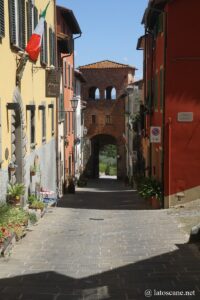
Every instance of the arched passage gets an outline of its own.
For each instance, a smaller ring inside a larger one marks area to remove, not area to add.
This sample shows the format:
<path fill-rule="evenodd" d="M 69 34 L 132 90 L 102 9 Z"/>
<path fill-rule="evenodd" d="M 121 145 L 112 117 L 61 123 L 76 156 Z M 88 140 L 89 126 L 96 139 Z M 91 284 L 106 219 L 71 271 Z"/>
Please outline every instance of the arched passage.
<path fill-rule="evenodd" d="M 93 178 L 99 178 L 100 172 L 100 164 L 104 159 L 104 164 L 107 164 L 104 168 L 108 166 L 112 167 L 113 170 L 115 165 L 115 172 L 117 176 L 117 159 L 118 147 L 116 138 L 110 135 L 106 134 L 100 134 L 95 136 L 90 139 L 90 156 L 89 156 L 85 171 L 86 175 Z M 105 169 L 104 172 L 105 174 Z"/>

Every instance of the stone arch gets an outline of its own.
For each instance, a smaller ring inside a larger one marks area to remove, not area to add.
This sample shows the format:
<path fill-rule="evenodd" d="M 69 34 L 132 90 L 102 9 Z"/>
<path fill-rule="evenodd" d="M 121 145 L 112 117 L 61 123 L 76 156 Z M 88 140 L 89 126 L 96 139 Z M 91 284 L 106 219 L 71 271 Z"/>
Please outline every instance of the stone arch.
<path fill-rule="evenodd" d="M 89 88 L 89 93 L 88 91 L 89 95 L 89 99 L 95 100 L 99 100 L 100 98 L 100 91 L 98 87 L 93 87 L 95 86 Z"/>
<path fill-rule="evenodd" d="M 116 88 L 113 86 L 108 86 L 105 90 L 105 92 L 104 96 L 106 100 L 115 100 L 117 97 Z"/>

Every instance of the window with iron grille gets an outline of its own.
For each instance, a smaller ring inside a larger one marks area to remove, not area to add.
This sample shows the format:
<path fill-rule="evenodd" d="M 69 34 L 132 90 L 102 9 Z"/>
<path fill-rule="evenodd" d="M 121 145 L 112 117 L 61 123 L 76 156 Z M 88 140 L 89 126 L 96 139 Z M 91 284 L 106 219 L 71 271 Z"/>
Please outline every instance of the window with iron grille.
<path fill-rule="evenodd" d="M 31 110 L 30 119 L 30 142 L 31 144 L 35 144 L 35 110 Z"/>
<path fill-rule="evenodd" d="M 4 4 L 4 0 L 0 0 L 0 38 L 4 37 L 5 35 L 5 19 Z"/>
<path fill-rule="evenodd" d="M 45 141 L 46 139 L 46 111 L 45 106 L 42 110 L 42 141 Z"/>
<path fill-rule="evenodd" d="M 8 1 L 9 7 L 9 18 L 10 36 L 10 40 L 11 46 L 13 46 L 24 50 L 26 45 L 26 39 L 25 12 L 25 0 L 10 0 Z"/>

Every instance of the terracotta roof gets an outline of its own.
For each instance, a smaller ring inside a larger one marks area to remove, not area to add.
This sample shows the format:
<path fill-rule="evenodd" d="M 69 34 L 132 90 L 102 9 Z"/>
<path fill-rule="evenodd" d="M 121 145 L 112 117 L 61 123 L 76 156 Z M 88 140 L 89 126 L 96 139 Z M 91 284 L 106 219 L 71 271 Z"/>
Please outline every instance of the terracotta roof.
<path fill-rule="evenodd" d="M 79 69 L 105 69 L 122 68 L 126 68 L 137 69 L 133 66 L 127 65 L 128 64 L 123 64 L 108 60 L 103 60 L 105 61 L 101 61 L 90 64 L 84 65 L 79 67 Z"/>
<path fill-rule="evenodd" d="M 65 17 L 66 22 L 69 26 L 73 34 L 80 34 L 82 33 L 80 27 L 76 18 L 72 10 L 69 9 L 61 6 L 56 6 L 57 10 L 60 10 L 62 12 L 64 19 Z"/>

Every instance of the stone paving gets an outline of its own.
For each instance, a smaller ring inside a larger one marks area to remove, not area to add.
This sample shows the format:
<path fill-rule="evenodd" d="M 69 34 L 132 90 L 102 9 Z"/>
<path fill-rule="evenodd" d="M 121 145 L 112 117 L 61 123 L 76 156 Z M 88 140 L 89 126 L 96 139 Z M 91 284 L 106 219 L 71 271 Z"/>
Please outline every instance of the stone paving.
<path fill-rule="evenodd" d="M 28 234 L 25 238 L 15 245 L 10 257 L 6 259 L 0 259 L 0 300 L 91 300 L 102 299 L 125 300 L 136 300 L 152 298 L 159 299 L 200 299 L 200 253 L 195 245 L 187 244 L 188 235 L 179 228 L 175 216 L 168 214 L 167 210 L 151 210 L 137 195 L 135 191 L 126 189 L 121 183 L 113 180 L 91 181 L 89 187 L 79 189 L 75 195 L 68 194 L 60 201 L 59 206 L 50 210 Z M 191 296 L 157 296 L 161 293 L 182 293 L 189 292 Z M 144 294 L 146 290 L 146 298 Z"/>

